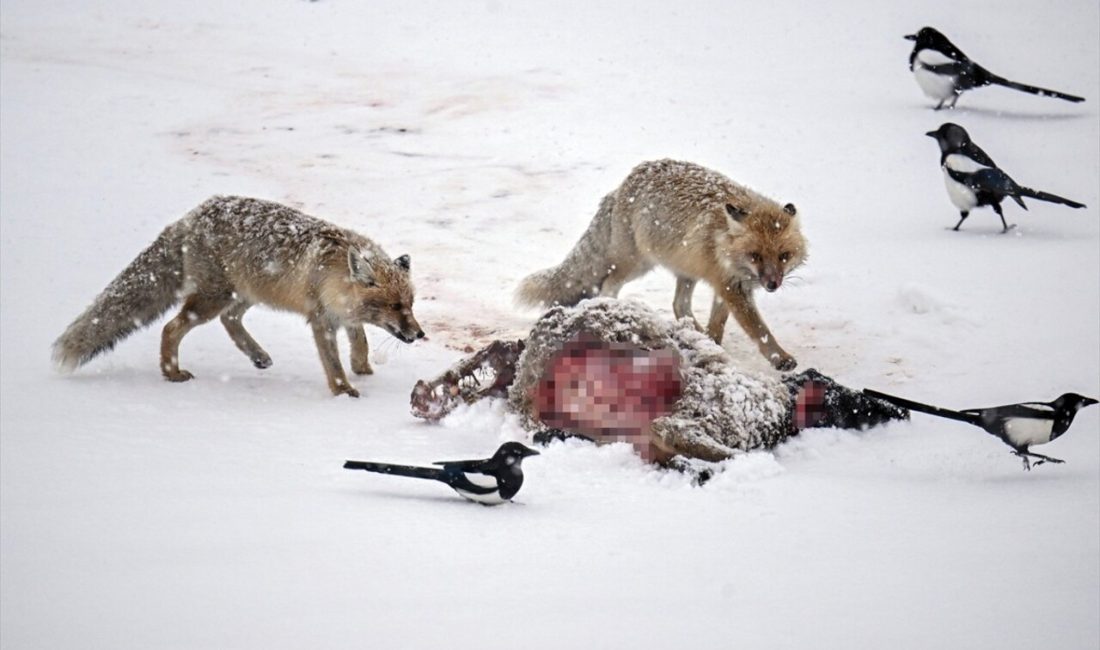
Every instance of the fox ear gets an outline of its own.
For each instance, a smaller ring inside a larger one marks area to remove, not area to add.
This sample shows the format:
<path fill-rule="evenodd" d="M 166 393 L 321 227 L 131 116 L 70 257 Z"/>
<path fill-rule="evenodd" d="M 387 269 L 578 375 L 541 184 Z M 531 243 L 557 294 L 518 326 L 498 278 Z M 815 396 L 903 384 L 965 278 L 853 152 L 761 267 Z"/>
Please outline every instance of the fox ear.
<path fill-rule="evenodd" d="M 795 205 L 792 203 L 788 203 L 783 206 L 784 211 L 788 213 L 788 214 L 792 216 L 796 216 L 797 212 Z"/>
<path fill-rule="evenodd" d="M 370 264 L 362 255 L 360 251 L 354 248 L 348 248 L 348 264 L 351 278 L 356 281 L 369 287 L 376 285 L 376 280 L 373 269 Z"/>
<path fill-rule="evenodd" d="M 410 257 L 407 253 L 396 258 L 394 261 L 396 265 L 406 271 L 410 271 L 410 264 L 411 262 Z"/>
<path fill-rule="evenodd" d="M 725 208 L 727 213 L 730 218 L 739 223 L 748 215 L 747 211 L 741 208 L 735 206 L 729 203 L 726 203 Z"/>

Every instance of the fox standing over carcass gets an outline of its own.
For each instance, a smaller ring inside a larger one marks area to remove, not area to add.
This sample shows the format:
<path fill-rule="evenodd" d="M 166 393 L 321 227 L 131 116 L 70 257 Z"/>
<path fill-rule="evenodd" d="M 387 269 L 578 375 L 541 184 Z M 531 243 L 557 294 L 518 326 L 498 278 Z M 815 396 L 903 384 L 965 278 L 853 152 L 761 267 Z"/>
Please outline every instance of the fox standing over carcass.
<path fill-rule="evenodd" d="M 181 311 L 163 328 L 160 357 L 161 371 L 166 379 L 180 383 L 194 376 L 178 366 L 179 344 L 191 329 L 218 316 L 237 347 L 259 368 L 268 368 L 273 360 L 243 327 L 242 316 L 256 303 L 304 315 L 311 327 L 331 393 L 358 397 L 359 393 L 347 380 L 337 351 L 336 330 L 344 327 L 350 340 L 352 370 L 358 374 L 372 374 L 364 324 L 376 325 L 408 344 L 425 335 L 412 313 L 414 294 L 408 254 L 392 259 L 371 239 L 277 203 L 250 198 L 215 196 L 169 226 L 127 268 L 123 270 L 53 344 L 53 359 L 64 371 L 76 369 L 182 301 Z"/>
<path fill-rule="evenodd" d="M 677 278 L 673 309 L 676 318 L 692 317 L 691 300 L 696 282 L 702 280 L 713 286 L 715 297 L 706 333 L 719 344 L 730 312 L 772 365 L 779 370 L 792 370 L 798 362 L 778 344 L 756 309 L 752 292 L 760 285 L 770 292 L 779 288 L 788 274 L 806 260 L 807 246 L 794 204 L 781 205 L 738 184 L 717 172 L 689 162 L 662 160 L 643 163 L 634 168 L 618 188 L 606 196 L 585 233 L 560 265 L 526 277 L 516 291 L 519 302 L 529 305 L 571 305 L 592 296 L 616 297 L 622 286 L 659 265 L 671 270 Z"/>

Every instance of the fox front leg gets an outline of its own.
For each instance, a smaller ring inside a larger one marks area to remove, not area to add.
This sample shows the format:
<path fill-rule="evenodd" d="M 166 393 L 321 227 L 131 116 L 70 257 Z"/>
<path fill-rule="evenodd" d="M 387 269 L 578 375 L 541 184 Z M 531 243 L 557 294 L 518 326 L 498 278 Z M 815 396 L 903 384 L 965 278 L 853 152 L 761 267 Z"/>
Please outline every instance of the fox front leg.
<path fill-rule="evenodd" d="M 318 352 L 324 369 L 330 390 L 335 395 L 346 394 L 352 397 L 359 397 L 359 393 L 348 381 L 340 361 L 336 341 L 336 327 L 321 318 L 315 318 L 310 322 Z"/>
<path fill-rule="evenodd" d="M 725 325 L 730 312 L 727 303 L 717 291 L 713 298 L 712 306 L 707 328 L 707 334 L 716 343 L 721 345 L 724 334 Z"/>
<path fill-rule="evenodd" d="M 677 277 L 673 306 L 673 311 L 676 319 L 679 320 L 685 317 L 690 317 L 697 331 L 702 331 L 702 328 L 694 316 L 692 309 L 692 297 L 697 282 L 695 279 L 684 277 Z"/>
<path fill-rule="evenodd" d="M 363 326 L 351 326 L 346 328 L 346 332 L 349 340 L 351 351 L 351 366 L 354 373 L 361 375 L 369 375 L 374 373 L 369 361 L 369 344 Z"/>
<path fill-rule="evenodd" d="M 793 370 L 797 365 L 797 361 L 778 344 L 759 314 L 756 307 L 751 294 L 738 283 L 722 286 L 721 294 L 734 318 L 746 333 L 756 344 L 760 352 L 777 370 L 784 371 Z"/>

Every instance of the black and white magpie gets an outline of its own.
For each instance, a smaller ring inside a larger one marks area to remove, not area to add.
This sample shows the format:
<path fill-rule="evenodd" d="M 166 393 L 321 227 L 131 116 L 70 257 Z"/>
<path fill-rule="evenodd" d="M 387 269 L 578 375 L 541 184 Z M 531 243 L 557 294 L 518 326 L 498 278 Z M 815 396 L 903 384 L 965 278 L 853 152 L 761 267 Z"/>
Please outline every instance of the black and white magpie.
<path fill-rule="evenodd" d="M 440 481 L 448 485 L 464 498 L 486 505 L 498 505 L 510 500 L 517 494 L 523 483 L 522 462 L 524 458 L 540 454 L 518 442 L 507 442 L 500 446 L 491 458 L 479 460 L 441 461 L 432 464 L 441 467 L 422 467 L 363 461 L 345 461 L 344 468 Z"/>
<path fill-rule="evenodd" d="M 996 436 L 1013 449 L 1013 453 L 1023 459 L 1025 469 L 1031 469 L 1029 458 L 1038 458 L 1037 466 L 1045 462 L 1060 463 L 1064 461 L 1030 451 L 1030 446 L 1044 444 L 1064 434 L 1071 425 L 1076 414 L 1081 408 L 1098 403 L 1096 399 L 1090 398 L 1074 393 L 1066 393 L 1051 402 L 1029 402 L 992 407 L 968 409 L 957 411 L 923 404 L 865 388 L 863 393 L 911 410 L 965 422 L 975 425 Z"/>
<path fill-rule="evenodd" d="M 1056 91 L 1014 82 L 994 74 L 971 60 L 939 31 L 931 27 L 923 27 L 918 33 L 904 36 L 906 40 L 916 41 L 909 58 L 909 67 L 925 95 L 938 102 L 935 108 L 939 110 L 950 100 L 947 108 L 953 108 L 962 92 L 975 88 L 991 85 L 998 85 L 1042 96 L 1049 96 L 1072 102 L 1083 102 L 1084 98 Z"/>
<path fill-rule="evenodd" d="M 937 130 L 926 132 L 927 136 L 935 138 L 941 151 L 940 163 L 944 173 L 945 184 L 950 200 L 959 209 L 961 217 L 953 229 L 957 231 L 975 207 L 990 205 L 1002 220 L 1003 233 L 1013 228 L 1005 220 L 1000 203 L 1005 197 L 1010 197 L 1026 210 L 1022 197 L 1028 197 L 1078 208 L 1087 206 L 1056 195 L 1021 186 L 996 166 L 992 158 L 972 141 L 965 128 L 950 122 L 941 125 Z"/>

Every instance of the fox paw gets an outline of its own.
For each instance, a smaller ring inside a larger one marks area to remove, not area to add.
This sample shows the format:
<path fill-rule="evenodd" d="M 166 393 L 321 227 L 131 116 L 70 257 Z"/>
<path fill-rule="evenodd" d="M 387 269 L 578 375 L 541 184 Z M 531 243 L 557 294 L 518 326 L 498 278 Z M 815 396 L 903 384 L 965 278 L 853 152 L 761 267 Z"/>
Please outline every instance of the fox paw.
<path fill-rule="evenodd" d="M 167 369 L 162 372 L 164 376 L 168 381 L 175 382 L 184 382 L 193 379 L 194 375 L 188 371 L 182 369 L 168 370 Z"/>
<path fill-rule="evenodd" d="M 357 398 L 361 395 L 358 390 L 346 382 L 340 382 L 336 385 L 330 387 L 334 396 L 338 396 L 344 394 L 348 395 L 350 397 Z"/>
<path fill-rule="evenodd" d="M 797 360 L 790 355 L 777 353 L 773 353 L 769 356 L 769 360 L 775 369 L 782 371 L 789 371 L 795 369 L 797 366 Z"/>
<path fill-rule="evenodd" d="M 352 369 L 355 374 L 360 375 L 372 375 L 374 372 L 369 362 L 357 363 L 353 361 L 352 364 Z"/>
<path fill-rule="evenodd" d="M 336 397 L 343 394 L 353 398 L 357 398 L 361 396 L 357 389 L 349 387 L 347 387 L 333 392 Z"/>
<path fill-rule="evenodd" d="M 256 368 L 261 369 L 269 368 L 273 363 L 271 357 L 265 353 L 266 354 L 259 354 L 252 356 L 250 360 Z"/>

